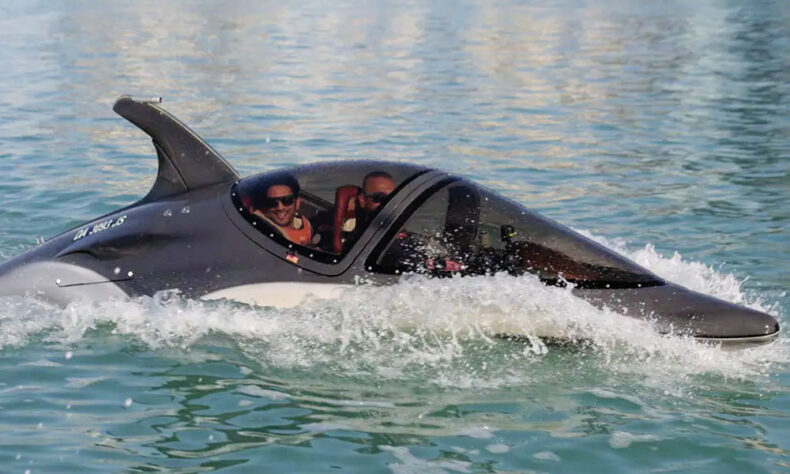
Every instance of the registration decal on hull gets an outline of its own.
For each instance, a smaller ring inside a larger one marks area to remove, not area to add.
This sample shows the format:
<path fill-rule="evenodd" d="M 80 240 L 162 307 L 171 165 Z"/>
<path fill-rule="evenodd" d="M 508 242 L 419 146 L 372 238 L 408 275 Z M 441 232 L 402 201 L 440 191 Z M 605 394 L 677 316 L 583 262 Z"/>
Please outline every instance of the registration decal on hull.
<path fill-rule="evenodd" d="M 87 236 L 96 234 L 110 228 L 116 227 L 124 224 L 127 218 L 127 214 L 120 217 L 106 220 L 91 226 L 84 227 L 77 231 L 73 238 L 73 242 Z"/>

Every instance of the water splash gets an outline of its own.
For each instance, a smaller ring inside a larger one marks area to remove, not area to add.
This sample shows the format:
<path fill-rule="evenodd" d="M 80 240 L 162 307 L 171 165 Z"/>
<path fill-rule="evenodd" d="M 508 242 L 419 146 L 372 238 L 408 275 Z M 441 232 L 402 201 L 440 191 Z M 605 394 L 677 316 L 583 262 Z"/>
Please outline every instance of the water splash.
<path fill-rule="evenodd" d="M 28 297 L 0 299 L 0 348 L 17 347 L 41 339 L 77 345 L 90 338 L 105 335 L 121 336 L 154 350 L 169 348 L 190 350 L 228 340 L 247 357 L 265 369 L 304 369 L 346 377 L 375 377 L 388 380 L 425 380 L 436 385 L 459 387 L 499 387 L 550 383 L 557 370 L 544 374 L 543 366 L 553 357 L 566 366 L 566 377 L 604 376 L 609 373 L 634 376 L 641 383 L 666 391 L 678 390 L 688 379 L 707 374 L 742 379 L 765 378 L 790 361 L 790 349 L 784 337 L 769 345 L 733 351 L 685 337 L 661 335 L 647 322 L 596 308 L 571 294 L 570 289 L 547 287 L 534 277 L 500 274 L 495 276 L 434 279 L 417 276 L 404 278 L 399 284 L 382 287 L 362 285 L 348 289 L 339 300 L 314 300 L 293 309 L 257 308 L 226 302 L 207 302 L 184 299 L 175 290 L 133 300 L 71 303 L 67 308 L 58 308 Z M 653 271 L 696 290 L 764 310 L 764 304 L 743 294 L 738 279 L 696 262 L 686 262 L 677 254 L 670 258 L 659 255 L 651 245 L 631 253 L 619 242 L 604 242 Z M 547 345 L 544 336 L 575 342 L 571 347 Z M 503 334 L 518 336 L 518 342 L 497 337 Z"/>
<path fill-rule="evenodd" d="M 762 311 L 776 314 L 781 311 L 778 303 L 770 304 L 760 299 L 758 295 L 749 296 L 743 291 L 742 286 L 746 279 L 740 280 L 733 274 L 723 272 L 722 268 L 716 269 L 699 262 L 685 260 L 679 252 L 674 252 L 672 256 L 668 258 L 657 252 L 652 244 L 648 244 L 644 247 L 635 251 L 630 251 L 624 239 L 607 239 L 603 237 L 594 235 L 586 231 L 579 231 L 584 235 L 623 255 L 667 280 L 693 290 L 729 301 L 736 304 L 743 305 Z"/>

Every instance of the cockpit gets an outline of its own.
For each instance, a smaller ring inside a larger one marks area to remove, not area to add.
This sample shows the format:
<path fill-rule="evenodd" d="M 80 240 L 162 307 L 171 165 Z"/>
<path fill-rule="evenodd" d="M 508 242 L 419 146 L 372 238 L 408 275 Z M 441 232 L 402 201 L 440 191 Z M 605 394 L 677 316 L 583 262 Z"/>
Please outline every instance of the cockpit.
<path fill-rule="evenodd" d="M 633 288 L 661 285 L 665 282 L 640 266 L 589 239 L 506 198 L 469 181 L 433 171 L 438 176 L 415 188 L 408 183 L 433 170 L 408 164 L 367 161 L 348 161 L 301 166 L 282 172 L 259 174 L 240 180 L 231 190 L 235 206 L 248 223 L 270 239 L 316 261 L 333 264 L 346 258 L 364 258 L 366 269 L 375 273 L 397 275 L 416 272 L 438 277 L 456 275 L 481 275 L 505 272 L 516 275 L 532 273 L 548 284 L 586 288 Z M 279 196 L 269 191 L 282 180 L 283 173 L 298 182 L 294 194 L 299 199 L 289 199 L 288 188 L 282 188 Z M 295 227 L 307 225 L 310 231 L 308 240 L 297 241 L 287 231 L 287 225 Z M 293 206 L 293 218 L 285 217 L 287 206 Z M 366 232 L 378 216 L 376 232 Z"/>
<path fill-rule="evenodd" d="M 241 180 L 233 187 L 232 194 L 240 213 L 252 224 L 267 235 L 285 245 L 294 243 L 283 230 L 286 226 L 279 226 L 266 216 L 265 199 L 261 199 L 272 187 L 281 181 L 284 173 L 298 182 L 298 199 L 295 219 L 305 219 L 312 230 L 309 242 L 297 246 L 308 248 L 314 259 L 325 261 L 337 261 L 338 257 L 344 257 L 369 225 L 376 214 L 414 178 L 426 172 L 427 168 L 406 164 L 365 161 L 325 163 L 296 167 L 285 171 L 258 174 Z M 379 182 L 392 183 L 387 186 L 376 186 Z"/>

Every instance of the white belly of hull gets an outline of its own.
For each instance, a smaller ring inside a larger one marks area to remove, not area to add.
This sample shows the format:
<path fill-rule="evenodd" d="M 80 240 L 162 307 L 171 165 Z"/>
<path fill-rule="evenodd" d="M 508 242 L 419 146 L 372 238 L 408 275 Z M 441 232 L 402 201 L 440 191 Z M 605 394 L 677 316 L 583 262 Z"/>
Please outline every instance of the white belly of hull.
<path fill-rule="evenodd" d="M 338 299 L 344 290 L 354 285 L 344 284 L 308 283 L 292 282 L 275 282 L 273 283 L 262 283 L 245 285 L 228 288 L 206 294 L 201 299 L 210 300 L 227 299 L 247 304 L 261 306 L 269 306 L 281 308 L 288 308 L 297 306 L 311 299 Z"/>

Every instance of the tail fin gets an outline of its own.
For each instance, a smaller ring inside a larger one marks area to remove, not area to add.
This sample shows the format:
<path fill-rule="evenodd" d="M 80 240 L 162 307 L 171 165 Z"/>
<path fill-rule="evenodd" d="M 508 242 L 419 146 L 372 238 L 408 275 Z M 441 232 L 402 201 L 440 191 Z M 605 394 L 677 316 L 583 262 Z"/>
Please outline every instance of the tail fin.
<path fill-rule="evenodd" d="M 113 110 L 142 130 L 151 137 L 158 156 L 159 166 L 157 177 L 151 191 L 138 203 L 143 203 L 224 182 L 233 182 L 240 177 L 227 161 L 184 124 L 157 104 L 149 101 L 139 101 L 123 95 L 115 102 Z"/>

